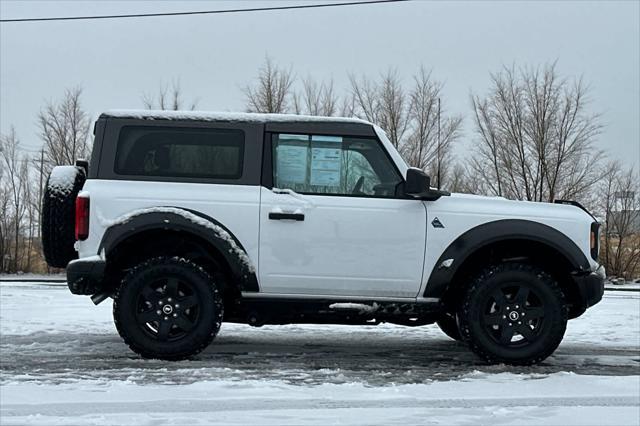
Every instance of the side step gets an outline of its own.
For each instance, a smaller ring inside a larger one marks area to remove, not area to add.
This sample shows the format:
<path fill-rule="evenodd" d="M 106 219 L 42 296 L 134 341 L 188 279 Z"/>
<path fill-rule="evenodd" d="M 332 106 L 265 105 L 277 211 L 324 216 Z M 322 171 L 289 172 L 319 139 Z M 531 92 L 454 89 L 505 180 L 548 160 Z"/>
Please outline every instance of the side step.
<path fill-rule="evenodd" d="M 245 323 L 255 326 L 261 326 L 267 324 L 285 324 L 308 323 L 356 325 L 375 325 L 386 322 L 410 326 L 416 326 L 430 324 L 436 321 L 443 312 L 443 308 L 439 301 L 416 302 L 377 300 L 356 300 L 324 298 L 266 297 L 262 295 L 251 295 L 245 292 L 232 311 L 225 314 L 225 321 Z"/>

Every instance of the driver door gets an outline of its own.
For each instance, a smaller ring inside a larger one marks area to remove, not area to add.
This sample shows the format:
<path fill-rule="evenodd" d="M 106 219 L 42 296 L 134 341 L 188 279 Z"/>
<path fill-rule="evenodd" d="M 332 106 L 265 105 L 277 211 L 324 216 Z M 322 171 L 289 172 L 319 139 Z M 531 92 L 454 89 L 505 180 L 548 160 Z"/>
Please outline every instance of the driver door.
<path fill-rule="evenodd" d="M 426 209 L 423 202 L 397 195 L 402 177 L 378 140 L 374 138 L 289 134 L 272 134 L 265 148 L 270 150 L 273 184 L 261 188 L 259 254 L 259 275 L 261 292 L 292 295 L 374 297 L 416 297 L 421 283 L 426 236 Z"/>

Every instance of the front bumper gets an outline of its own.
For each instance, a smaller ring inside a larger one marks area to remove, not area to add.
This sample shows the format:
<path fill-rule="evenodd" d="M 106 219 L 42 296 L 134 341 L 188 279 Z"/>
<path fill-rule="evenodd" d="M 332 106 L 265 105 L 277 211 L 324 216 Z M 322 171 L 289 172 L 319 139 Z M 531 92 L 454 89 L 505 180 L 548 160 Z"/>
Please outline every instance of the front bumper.
<path fill-rule="evenodd" d="M 581 304 L 580 309 L 582 312 L 597 303 L 602 299 L 604 292 L 604 283 L 606 276 L 604 267 L 601 264 L 596 270 L 588 274 L 576 276 L 574 276 L 574 280 L 577 286 L 578 293 Z"/>
<path fill-rule="evenodd" d="M 66 270 L 67 278 L 67 282 L 69 289 L 73 294 L 86 295 L 93 295 L 103 291 L 105 270 L 106 264 L 105 260 L 96 255 L 92 257 L 79 259 L 73 261 L 68 264 Z"/>

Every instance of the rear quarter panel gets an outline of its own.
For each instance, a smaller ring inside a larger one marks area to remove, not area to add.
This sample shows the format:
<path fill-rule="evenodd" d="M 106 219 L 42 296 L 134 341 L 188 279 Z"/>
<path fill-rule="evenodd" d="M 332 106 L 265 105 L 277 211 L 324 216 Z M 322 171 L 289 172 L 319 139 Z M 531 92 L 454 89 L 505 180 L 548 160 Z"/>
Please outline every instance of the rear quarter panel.
<path fill-rule="evenodd" d="M 91 202 L 90 213 L 90 230 L 88 239 L 77 243 L 80 258 L 97 254 L 100 243 L 106 229 L 124 218 L 129 213 L 135 210 L 156 207 L 175 207 L 197 211 L 216 219 L 233 233 L 245 248 L 254 266 L 258 266 L 258 246 L 259 202 L 260 192 L 257 186 L 187 183 L 177 183 L 141 181 L 105 180 L 88 180 L 83 190 L 89 193 Z"/>

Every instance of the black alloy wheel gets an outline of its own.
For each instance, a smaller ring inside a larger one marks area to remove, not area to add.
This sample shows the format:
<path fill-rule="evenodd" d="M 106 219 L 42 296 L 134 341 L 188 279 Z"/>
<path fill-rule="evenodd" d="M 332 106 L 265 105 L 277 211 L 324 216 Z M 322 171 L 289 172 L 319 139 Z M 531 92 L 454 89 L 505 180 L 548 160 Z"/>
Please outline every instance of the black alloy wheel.
<path fill-rule="evenodd" d="M 179 276 L 169 276 L 149 283 L 143 286 L 138 296 L 136 313 L 137 323 L 151 337 L 159 341 L 178 340 L 184 337 L 198 323 L 201 307 L 192 285 L 187 281 L 181 280 Z"/>
<path fill-rule="evenodd" d="M 515 262 L 509 262 L 487 267 L 470 284 L 458 313 L 459 328 L 463 339 L 475 353 L 490 363 L 502 363 L 516 365 L 530 365 L 540 362 L 553 353 L 562 340 L 566 327 L 568 312 L 563 293 L 555 279 L 538 266 Z"/>
<path fill-rule="evenodd" d="M 159 257 L 142 262 L 127 273 L 115 295 L 113 309 L 114 321 L 120 335 L 133 351 L 144 357 L 171 360 L 179 360 L 191 357 L 206 348 L 216 336 L 220 328 L 223 316 L 223 303 L 216 282 L 202 267 L 186 259 L 175 257 Z"/>
<path fill-rule="evenodd" d="M 488 335 L 501 345 L 511 347 L 519 347 L 533 342 L 540 336 L 545 316 L 545 307 L 535 289 L 524 283 L 508 283 L 497 287 L 492 291 L 485 305 L 485 311 L 481 320 Z"/>

